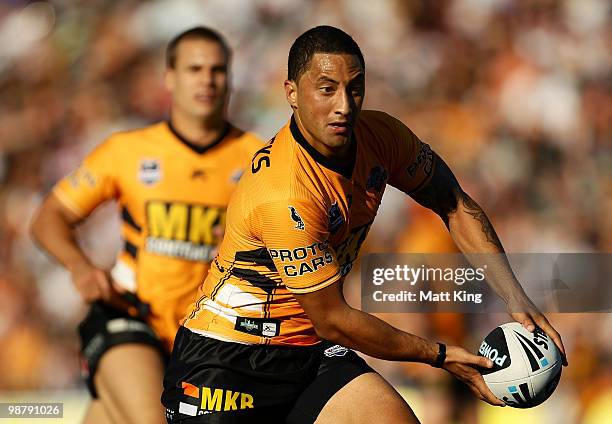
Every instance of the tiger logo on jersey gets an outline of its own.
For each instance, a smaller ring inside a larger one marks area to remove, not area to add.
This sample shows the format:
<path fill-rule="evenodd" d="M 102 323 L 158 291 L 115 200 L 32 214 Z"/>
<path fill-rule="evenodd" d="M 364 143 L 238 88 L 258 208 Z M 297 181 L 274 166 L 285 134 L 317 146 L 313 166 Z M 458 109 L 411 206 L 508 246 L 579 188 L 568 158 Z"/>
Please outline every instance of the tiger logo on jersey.
<path fill-rule="evenodd" d="M 339 229 L 345 222 L 344 218 L 342 215 L 339 207 L 337 201 L 334 202 L 328 211 L 328 228 L 331 234 L 336 233 Z"/>

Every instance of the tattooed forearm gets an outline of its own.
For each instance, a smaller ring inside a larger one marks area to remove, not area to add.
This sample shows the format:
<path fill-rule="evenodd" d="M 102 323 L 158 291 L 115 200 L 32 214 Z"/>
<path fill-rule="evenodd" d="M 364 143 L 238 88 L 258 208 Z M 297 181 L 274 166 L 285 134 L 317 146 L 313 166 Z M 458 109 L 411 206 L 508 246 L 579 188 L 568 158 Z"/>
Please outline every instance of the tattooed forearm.
<path fill-rule="evenodd" d="M 476 220 L 480 222 L 482 231 L 485 234 L 487 241 L 493 244 L 501 251 L 503 251 L 503 247 L 491 223 L 483 210 L 471 197 L 464 192 L 461 192 L 461 201 L 466 212 Z"/>

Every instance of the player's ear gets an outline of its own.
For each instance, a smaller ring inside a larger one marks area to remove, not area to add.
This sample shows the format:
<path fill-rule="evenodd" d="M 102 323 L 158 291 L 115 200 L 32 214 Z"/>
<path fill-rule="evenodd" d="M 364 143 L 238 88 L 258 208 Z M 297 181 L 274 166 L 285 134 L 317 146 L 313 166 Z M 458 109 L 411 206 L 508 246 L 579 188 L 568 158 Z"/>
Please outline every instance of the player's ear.
<path fill-rule="evenodd" d="M 174 90 L 175 80 L 174 70 L 170 68 L 167 68 L 164 75 L 164 80 L 165 86 L 167 90 L 172 92 Z"/>
<path fill-rule="evenodd" d="M 284 85 L 287 100 L 290 105 L 292 109 L 297 109 L 297 86 L 295 82 L 291 80 L 285 80 Z"/>

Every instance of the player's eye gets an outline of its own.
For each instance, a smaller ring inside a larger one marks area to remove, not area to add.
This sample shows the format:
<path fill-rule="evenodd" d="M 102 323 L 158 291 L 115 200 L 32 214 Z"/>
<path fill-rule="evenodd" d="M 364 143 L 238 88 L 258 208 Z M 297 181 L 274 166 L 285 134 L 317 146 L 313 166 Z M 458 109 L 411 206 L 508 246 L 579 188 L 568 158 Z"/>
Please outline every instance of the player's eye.
<path fill-rule="evenodd" d="M 330 94 L 334 92 L 335 91 L 334 87 L 330 86 L 323 86 L 318 89 L 325 94 Z"/>
<path fill-rule="evenodd" d="M 362 92 L 363 94 L 363 85 L 361 84 L 356 84 L 349 87 L 350 92 L 355 95 L 360 95 Z"/>

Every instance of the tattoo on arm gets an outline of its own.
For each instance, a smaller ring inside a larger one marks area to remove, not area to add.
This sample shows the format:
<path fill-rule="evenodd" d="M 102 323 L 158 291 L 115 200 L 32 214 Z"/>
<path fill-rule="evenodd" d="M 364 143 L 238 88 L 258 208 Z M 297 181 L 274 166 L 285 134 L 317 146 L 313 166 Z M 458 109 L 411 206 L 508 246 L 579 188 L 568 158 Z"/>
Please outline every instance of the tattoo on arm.
<path fill-rule="evenodd" d="M 421 205 L 433 211 L 441 217 L 448 229 L 449 227 L 449 216 L 457 211 L 460 201 L 463 206 L 465 212 L 471 216 L 480 223 L 482 231 L 486 238 L 486 240 L 494 245 L 501 251 L 503 251 L 502 245 L 485 213 L 477 203 L 463 191 L 454 175 L 448 166 L 439 156 L 434 154 L 435 167 L 429 183 L 415 193 L 409 195 Z"/>
<path fill-rule="evenodd" d="M 441 217 L 447 227 L 449 226 L 448 216 L 457 210 L 459 196 L 462 191 L 458 182 L 450 169 L 447 165 L 439 156 L 435 154 L 434 162 L 435 164 L 433 174 L 428 184 L 416 192 L 409 195 L 422 206 L 431 210 Z"/>
<path fill-rule="evenodd" d="M 503 251 L 503 247 L 491 223 L 483 210 L 468 194 L 462 191 L 460 195 L 463 206 L 465 211 L 481 224 L 481 228 L 486 237 L 487 241 L 493 244 L 501 251 Z"/>

